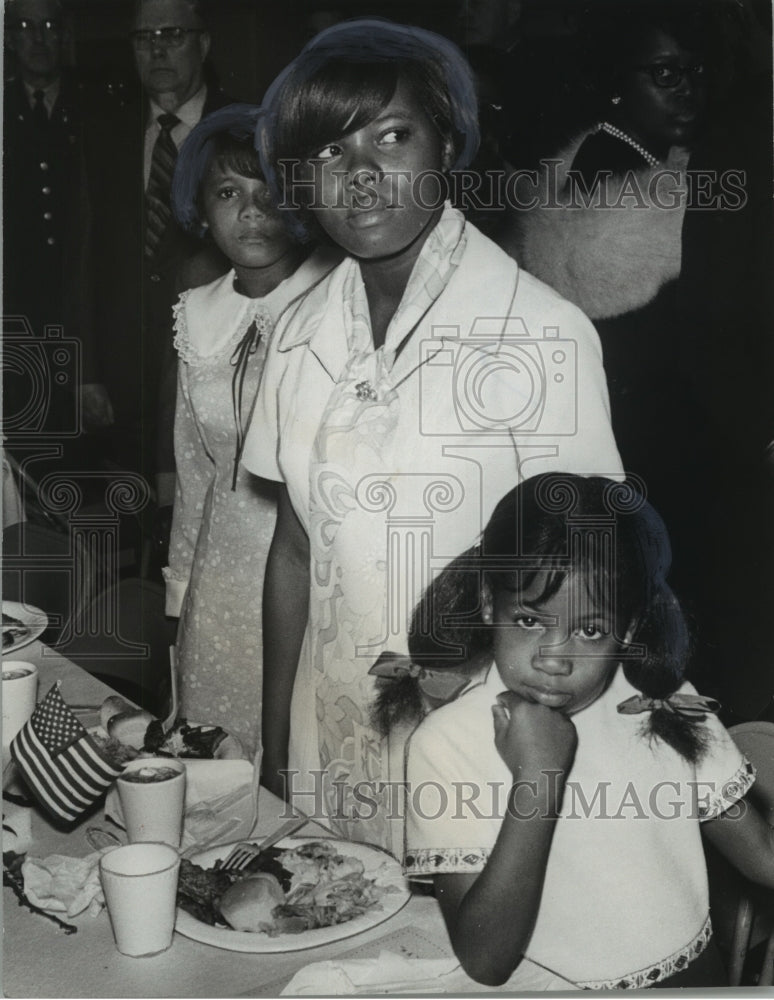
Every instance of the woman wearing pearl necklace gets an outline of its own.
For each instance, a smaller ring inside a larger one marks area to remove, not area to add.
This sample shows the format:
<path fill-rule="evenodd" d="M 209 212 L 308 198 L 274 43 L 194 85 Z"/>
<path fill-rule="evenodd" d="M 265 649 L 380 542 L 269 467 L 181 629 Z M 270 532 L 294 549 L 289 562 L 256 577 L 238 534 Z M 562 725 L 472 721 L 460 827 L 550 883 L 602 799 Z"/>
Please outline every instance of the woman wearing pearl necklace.
<path fill-rule="evenodd" d="M 638 5 L 628 9 L 631 18 L 619 15 L 598 33 L 594 45 L 598 76 L 597 86 L 602 98 L 600 121 L 581 145 L 571 166 L 589 182 L 597 171 L 607 170 L 622 176 L 626 171 L 659 166 L 668 161 L 672 150 L 689 150 L 698 136 L 705 112 L 707 84 L 703 54 L 703 25 L 691 12 L 674 14 L 674 8 Z"/>
<path fill-rule="evenodd" d="M 598 329 L 610 394 L 612 423 L 626 470 L 641 477 L 652 501 L 663 512 L 673 538 L 675 579 L 690 607 L 699 611 L 706 545 L 701 540 L 698 511 L 710 488 L 711 446 L 702 409 L 706 403 L 696 379 L 696 343 L 681 311 L 682 227 L 690 197 L 686 172 L 690 151 L 704 125 L 710 72 L 704 61 L 704 27 L 699 6 L 691 11 L 686 4 L 615 1 L 604 20 L 598 17 L 589 33 L 594 45 L 588 62 L 593 66 L 597 99 L 591 126 L 551 160 L 558 161 L 555 186 L 561 208 L 542 206 L 519 215 L 518 262 L 582 308 Z"/>

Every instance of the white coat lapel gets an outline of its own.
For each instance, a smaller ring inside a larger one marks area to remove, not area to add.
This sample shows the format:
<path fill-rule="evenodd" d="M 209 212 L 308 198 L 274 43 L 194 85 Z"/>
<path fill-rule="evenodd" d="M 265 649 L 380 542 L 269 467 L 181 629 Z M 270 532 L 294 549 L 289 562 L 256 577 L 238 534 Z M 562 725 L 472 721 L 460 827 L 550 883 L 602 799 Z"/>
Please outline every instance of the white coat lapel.
<path fill-rule="evenodd" d="M 282 353 L 305 346 L 316 358 L 333 383 L 338 381 L 348 360 L 348 349 L 344 325 L 341 320 L 341 308 L 330 308 L 330 304 L 342 300 L 344 286 L 349 268 L 356 266 L 353 261 L 346 259 L 306 296 L 291 305 L 284 315 L 284 328 L 279 338 L 278 349 Z"/>
<path fill-rule="evenodd" d="M 467 226 L 467 244 L 461 261 L 445 290 L 433 305 L 409 339 L 396 361 L 392 371 L 393 386 L 412 376 L 414 371 L 429 360 L 439 350 L 453 349 L 462 341 L 470 343 L 480 337 L 488 344 L 504 335 L 506 326 L 505 319 L 511 315 L 518 281 L 519 269 L 515 262 L 473 227 Z M 486 298 L 482 296 L 482 275 L 486 275 Z"/>

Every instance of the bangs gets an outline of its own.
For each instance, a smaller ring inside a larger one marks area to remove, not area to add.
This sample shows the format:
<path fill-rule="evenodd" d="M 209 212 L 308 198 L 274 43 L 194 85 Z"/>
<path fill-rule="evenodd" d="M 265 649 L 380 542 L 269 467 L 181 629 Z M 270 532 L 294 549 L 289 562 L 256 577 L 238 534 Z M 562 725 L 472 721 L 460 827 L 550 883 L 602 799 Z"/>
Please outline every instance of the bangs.
<path fill-rule="evenodd" d="M 566 564 L 560 565 L 558 560 L 553 563 L 547 560 L 545 565 L 538 568 L 515 571 L 493 572 L 488 574 L 494 590 L 505 590 L 527 600 L 526 593 L 530 604 L 540 606 L 556 594 L 571 573 Z M 540 590 L 532 589 L 541 584 Z"/>
<path fill-rule="evenodd" d="M 228 135 L 222 135 L 212 139 L 212 146 L 206 173 L 216 167 L 224 171 L 231 171 L 242 176 L 263 181 L 265 180 L 261 169 L 260 158 L 251 141 L 241 141 Z"/>
<path fill-rule="evenodd" d="M 573 609 L 578 615 L 603 616 L 612 623 L 628 624 L 638 604 L 626 590 L 621 591 L 616 568 L 604 539 L 601 546 L 595 544 L 594 535 L 584 538 L 583 552 L 574 552 L 571 557 L 557 553 L 546 555 L 536 567 L 515 571 L 490 571 L 489 576 L 494 589 L 503 589 L 516 595 L 517 599 L 539 609 L 556 594 L 567 581 L 577 581 L 573 599 L 577 606 Z"/>
<path fill-rule="evenodd" d="M 401 66 L 395 62 L 369 63 L 337 59 L 329 62 L 294 90 L 290 101 L 287 114 L 278 122 L 277 143 L 277 159 L 310 157 L 327 143 L 357 131 L 372 121 L 388 105 L 396 90 Z"/>

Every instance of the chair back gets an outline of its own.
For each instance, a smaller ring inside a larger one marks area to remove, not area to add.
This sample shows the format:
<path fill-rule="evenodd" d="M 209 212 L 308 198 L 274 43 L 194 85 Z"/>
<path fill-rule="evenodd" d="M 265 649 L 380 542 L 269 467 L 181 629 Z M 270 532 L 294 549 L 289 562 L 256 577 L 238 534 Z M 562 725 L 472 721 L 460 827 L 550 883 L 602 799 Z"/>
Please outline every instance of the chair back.
<path fill-rule="evenodd" d="M 101 592 L 85 612 L 83 630 L 60 652 L 159 718 L 167 715 L 172 689 L 170 647 L 174 642 L 176 622 L 165 617 L 165 588 L 156 582 L 140 578 L 128 578 Z"/>
<path fill-rule="evenodd" d="M 753 798 L 769 824 L 774 826 L 774 722 L 762 721 L 751 721 L 731 727 L 729 731 L 735 743 L 756 768 L 756 779 L 749 793 Z"/>
<path fill-rule="evenodd" d="M 93 575 L 86 559 L 80 539 L 73 534 L 59 530 L 51 526 L 28 520 L 8 525 L 3 532 L 2 555 L 2 599 L 18 602 L 45 611 L 50 623 L 40 638 L 49 646 L 58 646 L 60 642 L 68 640 L 84 608 L 92 598 Z"/>
<path fill-rule="evenodd" d="M 742 888 L 738 903 L 729 962 L 729 985 L 738 987 L 746 976 L 746 983 L 760 986 L 771 986 L 774 981 L 774 917 L 769 893 L 764 894 L 759 887 L 748 884 Z M 756 779 L 748 794 L 770 825 L 774 826 L 774 722 L 758 720 L 733 726 L 729 731 L 735 743 L 756 769 Z M 749 968 L 750 946 L 760 939 L 762 933 L 765 944 L 757 974 Z"/>

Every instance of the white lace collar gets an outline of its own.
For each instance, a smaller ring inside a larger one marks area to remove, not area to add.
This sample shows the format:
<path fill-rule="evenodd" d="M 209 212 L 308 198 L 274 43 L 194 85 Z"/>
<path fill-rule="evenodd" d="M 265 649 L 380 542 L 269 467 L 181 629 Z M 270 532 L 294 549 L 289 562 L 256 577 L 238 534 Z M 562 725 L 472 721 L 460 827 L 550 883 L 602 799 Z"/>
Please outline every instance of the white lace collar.
<path fill-rule="evenodd" d="M 230 353 L 243 337 L 252 322 L 256 321 L 268 335 L 288 305 L 302 294 L 331 268 L 340 258 L 331 259 L 330 254 L 316 251 L 300 265 L 298 269 L 263 298 L 251 298 L 240 293 L 234 288 L 235 274 L 234 269 L 209 284 L 183 292 L 173 309 L 175 334 L 174 345 L 182 359 L 191 365 L 203 364 L 222 357 L 225 351 Z"/>

